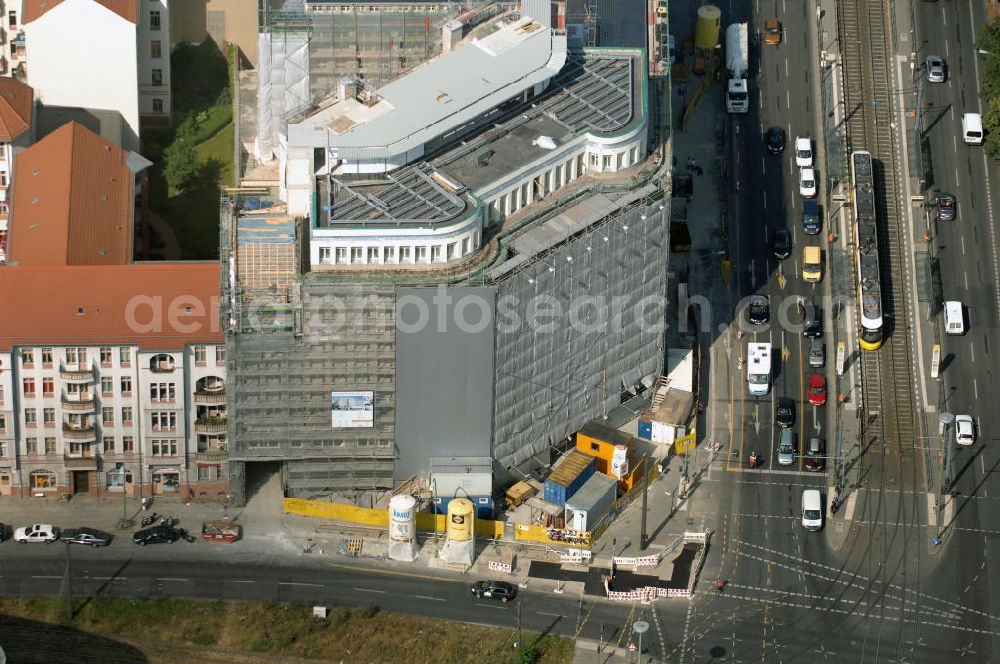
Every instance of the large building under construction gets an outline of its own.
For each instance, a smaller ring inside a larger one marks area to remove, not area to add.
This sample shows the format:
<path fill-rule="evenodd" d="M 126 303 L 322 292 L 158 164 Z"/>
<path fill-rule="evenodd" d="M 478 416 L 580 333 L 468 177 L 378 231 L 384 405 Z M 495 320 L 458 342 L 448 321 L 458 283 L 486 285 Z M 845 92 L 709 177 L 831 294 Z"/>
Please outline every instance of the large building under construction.
<path fill-rule="evenodd" d="M 228 351 L 231 492 L 236 503 L 245 500 L 258 472 L 280 471 L 287 495 L 301 497 L 378 495 L 416 477 L 426 483 L 436 467 L 489 467 L 498 480 L 534 457 L 543 459 L 581 426 L 653 385 L 663 368 L 669 218 L 664 189 L 664 151 L 652 149 L 646 55 L 641 49 L 594 48 L 568 41 L 563 9 L 546 0 L 527 0 L 517 8 L 494 4 L 481 11 L 442 13 L 436 36 L 419 67 L 382 65 L 383 73 L 325 68 L 315 77 L 315 31 L 293 30 L 291 14 L 280 15 L 281 31 L 262 32 L 257 111 L 254 173 L 222 200 L 223 312 Z M 320 6 L 332 14 L 341 3 L 306 2 L 299 17 L 304 22 Z M 306 39 L 304 58 L 274 44 L 293 37 Z"/>

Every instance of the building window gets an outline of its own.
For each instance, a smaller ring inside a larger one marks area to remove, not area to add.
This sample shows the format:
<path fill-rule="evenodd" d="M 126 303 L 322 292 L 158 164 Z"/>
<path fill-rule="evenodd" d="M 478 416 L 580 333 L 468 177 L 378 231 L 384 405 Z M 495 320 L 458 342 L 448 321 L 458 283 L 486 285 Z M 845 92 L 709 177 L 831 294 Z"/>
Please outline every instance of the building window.
<path fill-rule="evenodd" d="M 131 436 L 124 436 L 122 440 L 123 440 L 123 444 L 122 448 L 124 453 L 134 453 L 134 438 Z"/>
<path fill-rule="evenodd" d="M 594 167 L 600 166 L 600 156 L 596 154 L 590 154 L 590 165 Z"/>
<path fill-rule="evenodd" d="M 133 411 L 132 407 L 124 407 L 121 409 L 122 419 L 122 426 L 132 426 L 133 422 Z"/>
<path fill-rule="evenodd" d="M 37 413 L 35 408 L 24 408 L 24 414 L 25 422 L 27 427 L 37 427 Z"/>
<path fill-rule="evenodd" d="M 102 421 L 104 426 L 114 426 L 114 407 L 102 407 Z"/>
<path fill-rule="evenodd" d="M 152 98 L 152 112 L 159 114 L 164 114 L 164 104 L 162 98 Z"/>
<path fill-rule="evenodd" d="M 31 398 L 36 396 L 36 391 L 35 380 L 32 378 L 24 378 L 23 381 L 23 393 L 26 398 Z"/>
<path fill-rule="evenodd" d="M 362 259 L 363 255 L 361 247 L 351 247 L 351 263 L 360 263 Z"/>
<path fill-rule="evenodd" d="M 8 24 L 10 29 L 13 30 L 17 29 L 17 11 L 8 11 Z"/>
<path fill-rule="evenodd" d="M 338 264 L 347 264 L 347 251 L 346 247 L 335 247 L 335 262 Z"/>
<path fill-rule="evenodd" d="M 367 252 L 367 263 L 371 264 L 375 264 L 379 262 L 379 251 L 378 247 L 368 247 Z"/>
<path fill-rule="evenodd" d="M 44 443 L 45 441 L 45 449 L 44 451 L 46 455 L 51 455 L 56 454 L 56 449 L 57 443 L 55 437 L 46 437 Z"/>
<path fill-rule="evenodd" d="M 152 10 L 150 13 L 150 30 L 156 31 L 160 30 L 161 22 L 160 24 L 161 19 L 160 12 L 156 10 Z"/>
<path fill-rule="evenodd" d="M 426 262 L 427 254 L 427 248 L 424 246 L 417 246 L 415 249 L 415 262 L 420 263 Z"/>
<path fill-rule="evenodd" d="M 603 170 L 607 170 L 611 169 L 613 156 L 611 155 L 605 155 L 603 158 L 603 167 L 602 165 Z"/>
<path fill-rule="evenodd" d="M 163 85 L 163 76 L 162 69 L 158 68 L 153 68 L 151 71 L 151 77 L 152 85 L 157 86 Z"/>
<path fill-rule="evenodd" d="M 132 472 L 127 470 L 122 470 L 119 463 L 119 467 L 106 473 L 106 486 L 108 491 L 117 492 L 122 492 L 126 489 L 124 485 L 132 483 Z"/>
<path fill-rule="evenodd" d="M 170 401 L 174 401 L 176 397 L 174 383 L 152 383 L 150 386 L 150 399 L 155 402 Z"/>
<path fill-rule="evenodd" d="M 150 43 L 150 53 L 151 57 L 156 59 L 161 58 L 161 40 L 152 40 Z"/>
<path fill-rule="evenodd" d="M 5 401 L 5 399 L 4 386 L 0 385 L 0 405 L 2 405 Z"/>
<path fill-rule="evenodd" d="M 102 436 L 102 447 L 101 452 L 109 452 L 109 453 L 114 451 L 114 436 Z"/>
<path fill-rule="evenodd" d="M 75 365 L 77 362 L 77 354 L 75 348 L 65 348 L 65 360 L 68 365 Z"/>
<path fill-rule="evenodd" d="M 29 478 L 29 485 L 31 489 L 45 489 L 56 488 L 57 481 L 55 473 L 47 470 L 38 470 L 30 473 Z"/>
<path fill-rule="evenodd" d="M 0 414 L 0 433 L 6 433 L 6 417 L 4 414 Z"/>
<path fill-rule="evenodd" d="M 152 456 L 177 456 L 177 439 L 152 439 L 151 444 Z"/>
<path fill-rule="evenodd" d="M 127 347 L 121 347 L 119 353 L 119 361 L 121 366 L 125 367 L 129 367 L 131 363 L 131 349 Z"/>
<path fill-rule="evenodd" d="M 120 381 L 121 387 L 122 396 L 131 396 L 132 390 L 132 380 L 130 376 L 123 376 Z"/>
<path fill-rule="evenodd" d="M 155 412 L 151 413 L 152 430 L 156 431 L 172 431 L 176 429 L 176 413 L 171 411 L 165 411 L 163 412 Z"/>
<path fill-rule="evenodd" d="M 330 264 L 331 260 L 331 254 L 330 247 L 319 247 L 319 264 Z"/>
<path fill-rule="evenodd" d="M 54 379 L 51 377 L 43 377 L 42 381 L 43 391 L 43 396 L 50 397 L 54 395 Z"/>
<path fill-rule="evenodd" d="M 220 466 L 216 465 L 209 466 L 198 466 L 198 481 L 218 481 L 220 477 Z"/>
<path fill-rule="evenodd" d="M 396 254 L 396 248 L 392 246 L 388 246 L 383 249 L 385 263 L 394 263 Z"/>
<path fill-rule="evenodd" d="M 226 347 L 223 345 L 217 345 L 215 348 L 215 358 L 217 366 L 224 366 L 226 357 Z"/>
<path fill-rule="evenodd" d="M 411 247 L 407 246 L 401 246 L 400 249 L 400 263 L 409 263 L 411 259 Z"/>
<path fill-rule="evenodd" d="M 25 349 L 21 349 L 21 358 L 22 364 L 25 368 L 29 368 L 33 367 L 34 363 L 34 353 L 33 349 L 23 348 Z"/>
<path fill-rule="evenodd" d="M 103 396 L 113 396 L 113 379 L 110 377 L 101 377 L 101 391 Z"/>
<path fill-rule="evenodd" d="M 112 351 L 111 347 L 100 347 L 100 363 L 102 367 L 110 367 L 112 364 Z"/>
<path fill-rule="evenodd" d="M 206 362 L 207 355 L 206 346 L 200 345 L 194 347 L 194 358 L 197 366 L 205 366 Z"/>
<path fill-rule="evenodd" d="M 43 408 L 43 418 L 44 426 L 50 428 L 55 426 L 55 408 Z"/>
<path fill-rule="evenodd" d="M 29 437 L 25 439 L 25 449 L 27 455 L 38 455 L 38 439 L 34 437 Z"/>

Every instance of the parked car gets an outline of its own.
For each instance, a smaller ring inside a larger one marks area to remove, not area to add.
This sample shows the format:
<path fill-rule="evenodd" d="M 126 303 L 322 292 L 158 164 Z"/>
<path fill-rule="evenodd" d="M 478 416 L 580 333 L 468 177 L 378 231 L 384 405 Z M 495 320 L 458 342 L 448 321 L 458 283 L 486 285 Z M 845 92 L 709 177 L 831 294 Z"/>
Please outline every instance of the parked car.
<path fill-rule="evenodd" d="M 801 168 L 813 168 L 813 155 L 811 139 L 808 137 L 796 137 L 795 142 L 795 147 L 796 165 Z"/>
<path fill-rule="evenodd" d="M 789 257 L 791 250 L 791 241 L 789 231 L 782 227 L 774 229 L 772 237 L 772 246 L 774 256 L 779 259 L 784 259 Z"/>
<path fill-rule="evenodd" d="M 768 151 L 772 154 L 781 154 L 785 148 L 786 139 L 784 128 L 775 126 L 768 129 L 766 133 L 766 143 Z"/>
<path fill-rule="evenodd" d="M 762 295 L 753 295 L 750 299 L 746 312 L 747 321 L 754 325 L 763 325 L 769 322 L 769 301 L 767 297 Z"/>
<path fill-rule="evenodd" d="M 794 462 L 796 447 L 796 434 L 790 429 L 783 429 L 780 434 L 777 458 L 779 465 L 792 465 Z"/>
<path fill-rule="evenodd" d="M 950 221 L 954 220 L 956 216 L 957 202 L 955 196 L 949 193 L 939 191 L 935 193 L 933 201 L 937 208 L 937 215 L 939 220 L 944 221 Z"/>
<path fill-rule="evenodd" d="M 171 543 L 180 538 L 180 532 L 176 529 L 170 526 L 156 526 L 136 532 L 133 536 L 133 540 L 135 544 L 142 546 L 152 543 Z"/>
<path fill-rule="evenodd" d="M 817 194 L 817 188 L 815 171 L 811 168 L 802 168 L 799 173 L 799 187 L 800 195 L 804 198 L 814 198 Z"/>
<path fill-rule="evenodd" d="M 782 428 L 790 428 L 794 426 L 795 422 L 795 403 L 793 399 L 785 397 L 778 398 L 775 414 L 775 420 L 777 425 Z"/>
<path fill-rule="evenodd" d="M 817 437 L 811 437 L 807 444 L 804 466 L 807 470 L 814 471 L 822 471 L 825 467 L 825 446 L 822 439 Z"/>
<path fill-rule="evenodd" d="M 946 79 L 945 61 L 941 56 L 933 55 L 929 55 L 926 59 L 926 74 L 928 82 L 937 83 L 943 83 Z"/>
<path fill-rule="evenodd" d="M 764 42 L 768 45 L 780 45 L 782 40 L 782 29 L 780 21 L 774 18 L 765 20 L 764 35 Z"/>
<path fill-rule="evenodd" d="M 471 588 L 472 594 L 478 598 L 486 597 L 499 600 L 505 603 L 513 599 L 517 593 L 516 589 L 512 584 L 502 581 L 489 580 L 487 581 L 477 581 Z"/>
<path fill-rule="evenodd" d="M 820 233 L 822 229 L 822 223 L 820 217 L 818 203 L 814 200 L 805 200 L 803 203 L 803 229 L 806 234 L 811 235 L 815 235 Z"/>
<path fill-rule="evenodd" d="M 45 542 L 49 543 L 57 540 L 59 535 L 59 529 L 52 525 L 48 524 L 34 524 L 29 526 L 18 528 L 14 533 L 14 540 L 17 542 Z"/>
<path fill-rule="evenodd" d="M 823 368 L 825 365 L 825 345 L 819 338 L 811 340 L 808 359 L 810 368 Z"/>
<path fill-rule="evenodd" d="M 975 442 L 975 423 L 972 417 L 968 415 L 957 415 L 955 418 L 955 435 L 957 444 L 966 446 L 971 445 Z"/>
<path fill-rule="evenodd" d="M 65 542 L 73 543 L 92 546 L 96 548 L 109 545 L 114 537 L 102 531 L 90 528 L 83 527 L 81 528 L 67 529 L 63 531 L 60 539 Z"/>
<path fill-rule="evenodd" d="M 825 377 L 821 374 L 814 374 L 809 377 L 808 386 L 808 400 L 811 405 L 818 406 L 824 406 L 827 400 L 827 390 Z"/>

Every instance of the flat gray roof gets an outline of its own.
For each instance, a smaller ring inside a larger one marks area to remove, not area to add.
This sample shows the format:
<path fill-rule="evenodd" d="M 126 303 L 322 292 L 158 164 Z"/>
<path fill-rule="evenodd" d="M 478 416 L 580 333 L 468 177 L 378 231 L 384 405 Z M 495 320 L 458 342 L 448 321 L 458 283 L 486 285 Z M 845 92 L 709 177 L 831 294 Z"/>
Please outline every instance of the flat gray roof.
<path fill-rule="evenodd" d="M 566 38 L 528 17 L 507 23 L 482 39 L 476 39 L 419 67 L 377 91 L 378 102 L 368 106 L 353 98 L 337 101 L 288 127 L 289 145 L 328 147 L 336 150 L 341 159 L 379 159 L 407 153 L 494 108 L 503 102 L 558 74 L 566 61 Z"/>

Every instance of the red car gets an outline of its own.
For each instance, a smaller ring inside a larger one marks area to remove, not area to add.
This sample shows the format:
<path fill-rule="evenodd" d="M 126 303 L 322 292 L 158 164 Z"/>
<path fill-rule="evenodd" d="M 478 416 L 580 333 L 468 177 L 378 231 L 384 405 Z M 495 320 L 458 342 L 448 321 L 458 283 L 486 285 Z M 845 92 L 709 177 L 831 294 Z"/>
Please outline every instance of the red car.
<path fill-rule="evenodd" d="M 814 374 L 809 377 L 808 386 L 808 401 L 811 405 L 818 406 L 824 406 L 827 400 L 827 390 L 825 378 L 822 374 Z"/>

